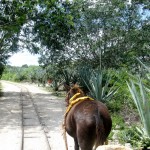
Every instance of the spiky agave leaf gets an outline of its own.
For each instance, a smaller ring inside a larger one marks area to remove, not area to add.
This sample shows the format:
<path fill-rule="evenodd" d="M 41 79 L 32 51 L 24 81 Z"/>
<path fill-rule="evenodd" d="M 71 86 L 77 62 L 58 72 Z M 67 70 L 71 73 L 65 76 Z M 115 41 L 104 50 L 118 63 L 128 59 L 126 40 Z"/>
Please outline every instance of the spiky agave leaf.
<path fill-rule="evenodd" d="M 139 77 L 138 82 L 136 85 L 131 79 L 129 84 L 129 82 L 127 82 L 127 83 L 129 90 L 136 105 L 141 119 L 142 123 L 148 137 L 150 137 L 150 99 L 149 101 L 148 96 L 147 94 L 144 86 L 140 78 Z M 139 91 L 136 89 L 139 88 Z M 135 86 L 137 85 L 138 87 Z"/>
<path fill-rule="evenodd" d="M 104 77 L 104 75 L 102 71 L 98 70 L 99 71 L 93 71 L 89 80 L 89 81 L 86 82 L 83 78 L 83 80 L 85 83 L 85 84 L 89 90 L 90 91 L 90 95 L 95 99 L 100 100 L 98 101 L 103 101 L 103 102 L 110 99 L 113 95 L 117 92 L 118 88 L 115 88 L 114 83 L 112 87 L 109 87 L 111 79 L 111 76 L 108 76 L 105 82 L 105 85 L 102 84 Z"/>

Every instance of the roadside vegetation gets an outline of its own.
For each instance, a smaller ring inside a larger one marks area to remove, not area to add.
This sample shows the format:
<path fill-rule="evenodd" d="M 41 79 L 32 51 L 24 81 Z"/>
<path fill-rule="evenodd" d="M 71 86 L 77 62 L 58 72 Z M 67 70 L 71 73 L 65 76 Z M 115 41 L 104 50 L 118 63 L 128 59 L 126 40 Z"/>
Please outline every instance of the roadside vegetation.
<path fill-rule="evenodd" d="M 62 1 L 56 0 L 51 1 L 47 0 L 41 1 L 28 1 L 18 0 L 8 1 L 2 0 L 0 3 L 0 16 L 1 20 L 0 31 L 0 77 L 4 80 L 9 80 L 17 82 L 26 82 L 35 83 L 39 86 L 46 86 L 48 90 L 54 91 L 54 94 L 61 96 L 65 88 L 62 84 L 70 85 L 76 83 L 80 85 L 84 92 L 92 97 L 105 103 L 109 109 L 113 120 L 113 129 L 109 138 L 111 141 L 118 140 L 121 144 L 130 143 L 134 149 L 147 149 L 150 145 L 150 137 L 149 133 L 150 125 L 149 119 L 150 109 L 150 87 L 149 83 L 150 75 L 149 69 L 150 55 L 149 53 L 150 49 L 149 42 L 150 44 L 150 5 L 149 0 L 134 0 L 130 1 L 114 0 L 99 0 L 95 1 L 87 0 Z M 40 66 L 30 66 L 24 65 L 21 67 L 16 67 L 7 65 L 7 59 L 14 53 L 23 49 L 33 53 L 37 53 L 40 55 L 39 62 Z"/>
<path fill-rule="evenodd" d="M 58 69 L 54 75 L 54 71 L 46 73 L 47 71 L 38 66 L 29 66 L 25 65 L 21 67 L 17 67 L 7 66 L 3 74 L 2 79 L 7 80 L 18 82 L 24 82 L 35 83 L 40 86 L 46 86 L 47 89 L 52 92 L 57 96 L 65 96 L 65 92 L 64 90 L 63 83 L 73 84 L 75 83 L 79 84 L 86 93 L 92 97 L 105 103 L 110 111 L 112 117 L 113 123 L 113 129 L 109 138 L 112 142 L 118 140 L 118 142 L 124 144 L 129 143 L 135 148 L 146 147 L 150 146 L 150 141 L 149 130 L 150 124 L 149 120 L 150 120 L 149 116 L 150 110 L 149 105 L 150 107 L 150 97 L 149 92 L 150 88 L 149 81 L 149 72 L 147 71 L 148 67 L 144 68 L 141 64 L 142 72 L 142 76 L 138 77 L 130 74 L 132 73 L 125 69 L 119 70 L 114 69 L 110 69 L 102 71 L 98 68 L 99 69 L 93 69 L 86 66 L 82 66 L 82 69 L 77 67 L 68 68 L 64 71 L 63 69 L 62 72 Z"/>

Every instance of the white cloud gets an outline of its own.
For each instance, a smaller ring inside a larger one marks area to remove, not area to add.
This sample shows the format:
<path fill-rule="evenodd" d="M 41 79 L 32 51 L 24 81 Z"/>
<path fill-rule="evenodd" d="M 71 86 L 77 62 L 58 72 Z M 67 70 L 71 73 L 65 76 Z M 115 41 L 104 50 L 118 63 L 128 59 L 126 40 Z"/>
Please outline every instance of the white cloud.
<path fill-rule="evenodd" d="M 40 65 L 38 63 L 38 59 L 39 55 L 33 55 L 28 52 L 29 51 L 25 51 L 23 52 L 19 52 L 11 56 L 8 60 L 8 64 L 12 66 L 21 66 L 25 64 L 30 65 Z"/>

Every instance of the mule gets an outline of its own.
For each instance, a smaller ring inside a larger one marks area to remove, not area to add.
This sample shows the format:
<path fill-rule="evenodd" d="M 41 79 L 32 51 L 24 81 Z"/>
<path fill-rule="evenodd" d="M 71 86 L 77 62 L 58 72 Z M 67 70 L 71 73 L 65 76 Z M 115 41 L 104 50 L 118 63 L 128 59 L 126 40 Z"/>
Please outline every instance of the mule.
<path fill-rule="evenodd" d="M 103 145 L 106 141 L 112 127 L 112 121 L 108 110 L 104 103 L 99 102 L 101 101 L 94 100 L 90 98 L 85 96 L 82 90 L 76 85 L 75 86 L 71 88 L 67 94 L 66 99 L 66 104 L 70 106 L 70 104 L 78 99 L 78 100 L 75 104 L 70 107 L 69 108 L 65 115 L 64 124 L 65 131 L 72 137 L 73 137 L 75 145 L 74 144 L 74 149 L 77 150 L 81 149 L 82 150 L 92 150 L 93 148 L 96 150 L 96 149 L 99 145 Z M 83 100 L 79 100 L 81 98 Z M 72 102 L 69 101 L 71 100 Z"/>

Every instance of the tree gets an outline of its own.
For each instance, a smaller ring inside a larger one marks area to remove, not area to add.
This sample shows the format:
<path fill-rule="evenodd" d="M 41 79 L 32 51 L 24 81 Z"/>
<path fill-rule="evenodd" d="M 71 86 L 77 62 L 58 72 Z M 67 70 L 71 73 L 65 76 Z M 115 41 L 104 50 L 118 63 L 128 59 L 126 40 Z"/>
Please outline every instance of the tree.
<path fill-rule="evenodd" d="M 134 1 L 130 4 L 123 1 L 118 0 L 114 0 L 110 1 L 111 0 L 103 1 L 102 0 L 95 3 L 89 2 L 82 4 L 82 9 L 80 10 L 80 14 L 81 18 L 78 21 L 76 25 L 76 32 L 72 36 L 71 41 L 69 47 L 68 44 L 66 48 L 69 52 L 71 51 L 70 57 L 78 60 L 82 63 L 87 62 L 95 66 L 99 66 L 100 63 L 102 63 L 102 67 L 109 68 L 109 67 L 116 68 L 123 67 L 127 67 L 131 64 L 132 68 L 135 63 L 135 56 L 136 56 L 142 59 L 146 58 L 147 62 L 149 57 L 148 50 L 149 52 L 149 47 L 146 43 L 149 43 L 149 38 L 148 34 L 150 31 L 148 27 L 148 19 L 144 18 L 143 20 L 142 12 L 141 14 L 140 9 L 142 10 L 142 4 L 136 3 Z M 143 46 L 146 44 L 148 49 L 143 50 Z M 147 24 L 146 29 L 144 26 L 145 22 Z M 144 35 L 146 37 L 140 37 Z M 142 32 L 145 30 L 147 32 Z"/>
<path fill-rule="evenodd" d="M 15 0 L 11 1 L 1 0 L 0 3 L 0 67 L 3 68 L 6 63 L 7 58 L 13 53 L 18 51 L 19 49 L 18 45 L 19 39 L 19 35 L 23 25 L 28 21 L 28 17 L 31 12 L 33 8 L 32 6 L 33 6 L 35 2 L 30 2 L 29 0 L 25 1 L 22 0 L 20 1 Z"/>
<path fill-rule="evenodd" d="M 0 38 L 1 36 L 0 43 L 0 56 L 1 64 L 5 64 L 8 57 L 13 53 L 25 48 L 29 50 L 30 52 L 35 53 L 40 53 L 45 55 L 45 51 L 49 57 L 47 60 L 53 62 L 57 60 L 63 55 L 64 47 L 66 41 L 69 37 L 74 27 L 73 26 L 72 16 L 71 16 L 69 11 L 70 3 L 66 1 L 62 2 L 58 0 L 48 1 L 50 0 L 38 1 L 29 1 L 31 0 L 24 1 L 22 0 L 18 2 L 17 0 L 10 1 L 2 0 L 0 3 Z M 41 50 L 40 47 L 44 47 L 46 48 Z"/>
<path fill-rule="evenodd" d="M 17 4 L 17 0 L 9 1 L 2 0 L 0 3 L 1 7 L 0 12 L 1 23 L 0 26 L 0 34 L 1 38 L 0 43 L 0 52 L 1 62 L 5 62 L 11 52 L 15 52 L 21 49 L 21 46 L 33 53 L 41 53 L 40 63 L 47 67 L 50 64 L 66 64 L 72 62 L 79 64 L 81 64 L 85 62 L 90 64 L 94 67 L 101 66 L 104 68 L 111 68 L 127 67 L 131 64 L 135 65 L 134 55 L 140 58 L 143 60 L 148 61 L 149 57 L 149 23 L 147 18 L 142 16 L 141 10 L 146 12 L 149 11 L 149 4 L 147 0 L 143 2 L 139 0 L 137 1 L 133 0 L 129 3 L 119 0 L 99 0 L 95 2 L 82 0 L 67 1 L 52 0 L 54 1 L 45 0 L 41 1 L 20 1 Z"/>
<path fill-rule="evenodd" d="M 44 2 L 39 5 L 39 10 L 36 15 L 33 19 L 34 23 L 34 28 L 33 26 L 32 34 L 36 35 L 36 37 L 32 40 L 39 43 L 40 43 L 42 47 L 43 48 L 38 51 L 41 55 L 40 63 L 41 62 L 45 64 L 45 65 L 51 63 L 57 63 L 62 62 L 65 57 L 65 49 L 66 45 L 70 38 L 70 36 L 74 31 L 75 27 L 74 26 L 74 19 L 71 10 L 73 6 L 67 1 L 62 1 L 64 2 L 59 1 L 55 1 L 51 2 L 47 1 L 45 4 Z"/>

